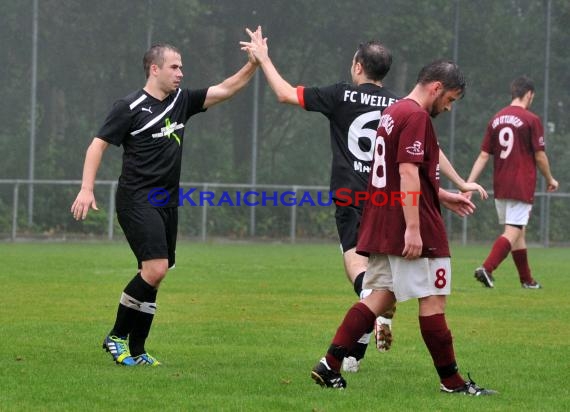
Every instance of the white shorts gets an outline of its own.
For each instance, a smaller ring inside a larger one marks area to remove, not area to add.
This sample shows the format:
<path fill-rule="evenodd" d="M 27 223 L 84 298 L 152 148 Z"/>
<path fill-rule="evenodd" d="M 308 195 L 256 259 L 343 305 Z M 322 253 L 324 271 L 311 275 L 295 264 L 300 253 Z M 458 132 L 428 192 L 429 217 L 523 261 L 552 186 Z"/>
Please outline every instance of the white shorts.
<path fill-rule="evenodd" d="M 504 199 L 495 199 L 495 204 L 499 222 L 502 225 L 506 224 L 526 226 L 528 223 L 533 204 L 526 203 L 518 200 Z"/>
<path fill-rule="evenodd" d="M 451 291 L 451 266 L 449 257 L 439 258 L 421 258 L 409 260 L 399 256 L 380 254 L 371 254 L 369 258 L 368 267 L 363 280 L 363 289 L 388 290 L 394 293 L 397 302 L 437 295 L 449 295 Z"/>

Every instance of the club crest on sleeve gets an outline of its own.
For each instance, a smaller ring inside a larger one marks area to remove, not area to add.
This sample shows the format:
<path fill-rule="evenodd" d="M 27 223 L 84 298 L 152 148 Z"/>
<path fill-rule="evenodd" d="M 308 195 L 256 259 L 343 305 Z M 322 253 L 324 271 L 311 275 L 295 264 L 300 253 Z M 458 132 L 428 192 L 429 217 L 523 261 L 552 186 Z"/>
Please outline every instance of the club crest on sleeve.
<path fill-rule="evenodd" d="M 416 140 L 411 146 L 406 147 L 407 154 L 408 153 L 412 155 L 423 155 L 424 153 L 424 151 L 422 147 L 422 143 L 421 142 Z"/>

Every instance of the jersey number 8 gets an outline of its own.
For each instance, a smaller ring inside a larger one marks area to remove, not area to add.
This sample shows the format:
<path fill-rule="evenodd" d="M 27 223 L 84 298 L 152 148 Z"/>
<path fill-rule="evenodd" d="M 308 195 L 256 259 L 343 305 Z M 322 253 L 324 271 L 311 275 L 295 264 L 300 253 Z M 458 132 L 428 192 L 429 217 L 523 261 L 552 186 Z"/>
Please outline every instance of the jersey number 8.
<path fill-rule="evenodd" d="M 374 153 L 373 167 L 371 183 L 373 187 L 380 188 L 380 189 L 386 187 L 386 172 L 385 149 L 385 142 L 383 136 L 377 136 Z"/>

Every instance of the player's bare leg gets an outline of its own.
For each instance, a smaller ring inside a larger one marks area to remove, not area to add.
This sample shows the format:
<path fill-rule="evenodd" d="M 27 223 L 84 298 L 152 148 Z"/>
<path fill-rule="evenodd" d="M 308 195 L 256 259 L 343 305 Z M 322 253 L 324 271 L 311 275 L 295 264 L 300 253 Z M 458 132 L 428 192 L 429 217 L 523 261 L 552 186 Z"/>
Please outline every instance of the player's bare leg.
<path fill-rule="evenodd" d="M 361 274 L 365 272 L 368 264 L 368 258 L 364 256 L 360 255 L 356 253 L 356 248 L 352 248 L 343 253 L 343 259 L 345 270 L 346 275 L 351 284 L 355 284 L 357 277 Z"/>

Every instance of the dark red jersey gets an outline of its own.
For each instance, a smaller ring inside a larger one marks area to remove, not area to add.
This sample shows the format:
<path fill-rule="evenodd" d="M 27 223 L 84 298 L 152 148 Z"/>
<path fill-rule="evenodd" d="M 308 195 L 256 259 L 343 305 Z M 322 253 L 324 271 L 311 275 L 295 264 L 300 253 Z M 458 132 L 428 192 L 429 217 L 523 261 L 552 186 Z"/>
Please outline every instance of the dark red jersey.
<path fill-rule="evenodd" d="M 480 149 L 494 156 L 493 186 L 495 198 L 519 200 L 528 203 L 533 203 L 536 184 L 536 165 L 534 152 L 545 150 L 545 145 L 543 127 L 539 117 L 530 111 L 518 106 L 507 106 L 493 116 L 489 123 Z"/>
<path fill-rule="evenodd" d="M 360 229 L 357 251 L 363 254 L 378 253 L 401 256 L 405 245 L 404 238 L 406 225 L 401 202 L 414 202 L 419 205 L 420 232 L 423 243 L 422 257 L 434 258 L 450 256 L 447 238 L 443 220 L 441 215 L 438 195 L 439 187 L 439 144 L 429 114 L 414 101 L 409 99 L 404 99 L 395 103 L 384 111 L 380 121 L 373 162 L 368 188 L 371 198 L 377 190 L 385 192 L 389 200 L 385 205 L 367 202 L 364 208 Z M 402 193 L 400 186 L 399 163 L 412 163 L 418 166 L 421 194 Z"/>

